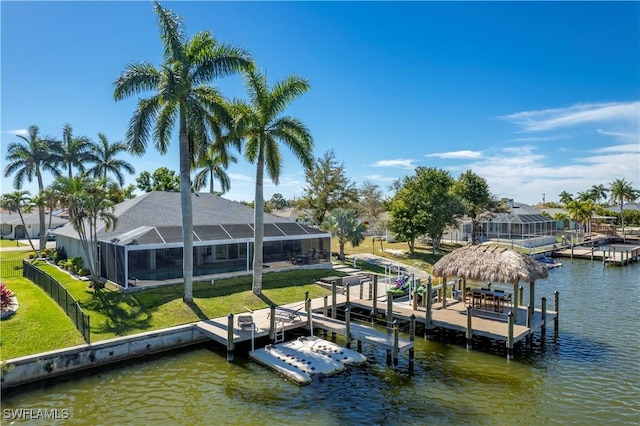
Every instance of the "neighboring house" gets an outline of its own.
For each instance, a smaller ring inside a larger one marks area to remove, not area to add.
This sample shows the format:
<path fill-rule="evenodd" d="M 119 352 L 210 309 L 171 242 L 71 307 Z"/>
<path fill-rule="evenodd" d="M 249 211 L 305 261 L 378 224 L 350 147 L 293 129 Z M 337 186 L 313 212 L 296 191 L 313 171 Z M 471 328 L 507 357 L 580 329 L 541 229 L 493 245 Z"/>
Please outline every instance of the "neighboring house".
<path fill-rule="evenodd" d="M 624 210 L 635 211 L 640 210 L 640 204 L 636 203 L 625 203 L 624 206 Z M 616 213 L 620 213 L 620 206 L 621 205 L 618 204 L 607 207 L 606 209 Z"/>
<path fill-rule="evenodd" d="M 39 238 L 40 233 L 39 214 L 37 210 L 30 213 L 23 213 L 24 227 L 20 215 L 16 212 L 8 212 L 4 210 L 0 212 L 0 238 L 7 239 Z M 56 228 L 64 225 L 69 222 L 67 218 L 61 216 L 59 211 L 50 216 L 47 211 L 45 218 L 45 228 Z"/>
<path fill-rule="evenodd" d="M 180 192 L 150 192 L 116 205 L 114 213 L 118 220 L 116 228 L 105 232 L 103 223 L 99 222 L 98 238 L 99 242 L 99 268 L 101 277 L 127 288 L 137 280 L 160 281 L 182 278 L 183 247 Z M 253 231 L 254 209 L 209 193 L 193 193 L 192 198 L 193 206 L 194 258 L 193 277 L 227 273 L 250 273 L 252 268 L 254 245 L 254 235 Z M 331 234 L 290 220 L 264 213 L 264 265 L 270 270 L 292 266 L 289 262 L 293 259 L 302 259 L 303 264 L 309 263 L 309 258 L 302 256 L 311 253 L 319 263 L 312 266 L 331 268 L 330 256 Z M 70 224 L 55 231 L 58 248 L 64 247 L 67 257 L 84 256 L 77 234 Z"/>
<path fill-rule="evenodd" d="M 518 241 L 518 245 L 533 247 L 548 244 L 552 244 L 556 242 L 558 225 L 556 220 L 547 217 L 543 215 L 534 207 L 521 203 L 516 203 L 511 200 L 509 202 L 510 212 L 496 214 L 493 218 L 480 222 L 481 229 L 479 237 L 480 241 L 495 240 Z"/>
<path fill-rule="evenodd" d="M 313 216 L 313 209 L 302 209 L 291 207 L 286 209 L 280 210 L 276 210 L 271 213 L 272 214 L 279 217 L 288 219 L 308 226 Z"/>

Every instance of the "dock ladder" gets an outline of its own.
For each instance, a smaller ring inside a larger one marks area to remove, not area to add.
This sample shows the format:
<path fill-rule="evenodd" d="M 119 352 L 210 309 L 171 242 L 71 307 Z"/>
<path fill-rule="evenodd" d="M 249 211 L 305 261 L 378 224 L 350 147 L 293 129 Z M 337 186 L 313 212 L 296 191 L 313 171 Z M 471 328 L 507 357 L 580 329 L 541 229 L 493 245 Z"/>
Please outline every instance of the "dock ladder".
<path fill-rule="evenodd" d="M 285 342 L 284 341 L 284 334 L 285 332 L 284 319 L 280 319 L 276 322 L 275 343 Z"/>

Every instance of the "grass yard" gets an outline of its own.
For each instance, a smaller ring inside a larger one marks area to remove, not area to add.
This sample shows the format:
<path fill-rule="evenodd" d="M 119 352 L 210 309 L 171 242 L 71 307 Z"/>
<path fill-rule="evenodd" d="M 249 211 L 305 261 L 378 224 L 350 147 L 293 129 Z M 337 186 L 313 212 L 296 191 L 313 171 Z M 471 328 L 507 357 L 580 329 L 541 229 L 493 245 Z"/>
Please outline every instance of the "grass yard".
<path fill-rule="evenodd" d="M 56 304 L 44 291 L 27 279 L 21 278 L 3 278 L 3 282 L 15 293 L 18 299 L 19 308 L 15 314 L 1 322 L 0 359 L 4 360 L 13 358 L 81 344 L 85 343 L 83 337 L 61 307 Z"/>
<path fill-rule="evenodd" d="M 19 242 L 17 244 L 15 240 L 11 240 L 1 239 L 0 242 L 0 248 L 19 247 L 24 247 L 29 245 Z"/>

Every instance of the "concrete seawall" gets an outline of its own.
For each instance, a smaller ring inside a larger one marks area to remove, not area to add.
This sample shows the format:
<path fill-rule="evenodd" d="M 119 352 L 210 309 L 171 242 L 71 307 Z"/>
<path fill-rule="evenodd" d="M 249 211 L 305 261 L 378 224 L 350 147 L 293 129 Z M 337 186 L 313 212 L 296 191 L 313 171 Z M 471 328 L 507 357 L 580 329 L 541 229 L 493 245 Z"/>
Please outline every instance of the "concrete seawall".
<path fill-rule="evenodd" d="M 164 351 L 208 341 L 208 338 L 199 332 L 193 323 L 185 325 L 102 341 L 89 345 L 83 345 L 2 361 L 2 376 L 0 384 L 0 389 L 6 389 L 75 372 Z"/>

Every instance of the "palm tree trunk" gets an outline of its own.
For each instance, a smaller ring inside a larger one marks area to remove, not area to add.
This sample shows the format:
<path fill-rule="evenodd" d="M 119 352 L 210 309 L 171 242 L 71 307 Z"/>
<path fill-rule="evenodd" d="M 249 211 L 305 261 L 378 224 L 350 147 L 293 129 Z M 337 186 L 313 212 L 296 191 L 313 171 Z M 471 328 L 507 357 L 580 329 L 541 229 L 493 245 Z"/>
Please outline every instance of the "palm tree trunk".
<path fill-rule="evenodd" d="M 190 179 L 189 144 L 184 107 L 180 107 L 180 114 L 179 146 L 180 164 L 180 184 L 182 211 L 183 256 L 184 303 L 193 303 L 193 230 L 192 203 Z"/>
<path fill-rule="evenodd" d="M 626 244 L 625 226 L 624 223 L 624 199 L 621 197 L 620 201 L 621 215 L 622 234 L 623 240 L 623 244 Z"/>
<path fill-rule="evenodd" d="M 210 193 L 213 194 L 214 192 L 214 174 L 213 170 L 210 170 Z"/>
<path fill-rule="evenodd" d="M 261 144 L 261 150 L 257 161 L 254 212 L 254 250 L 253 273 L 253 293 L 260 296 L 262 289 L 263 254 L 264 222 L 264 215 L 263 210 L 264 206 L 263 193 L 264 156 L 264 149 Z"/>
<path fill-rule="evenodd" d="M 45 230 L 46 222 L 45 207 L 43 203 L 39 203 L 38 209 L 39 215 L 39 248 L 38 253 L 39 253 L 46 248 L 46 241 Z M 37 181 L 38 179 L 39 190 L 38 195 L 42 198 L 44 187 L 42 177 L 39 168 L 36 171 Z"/>

